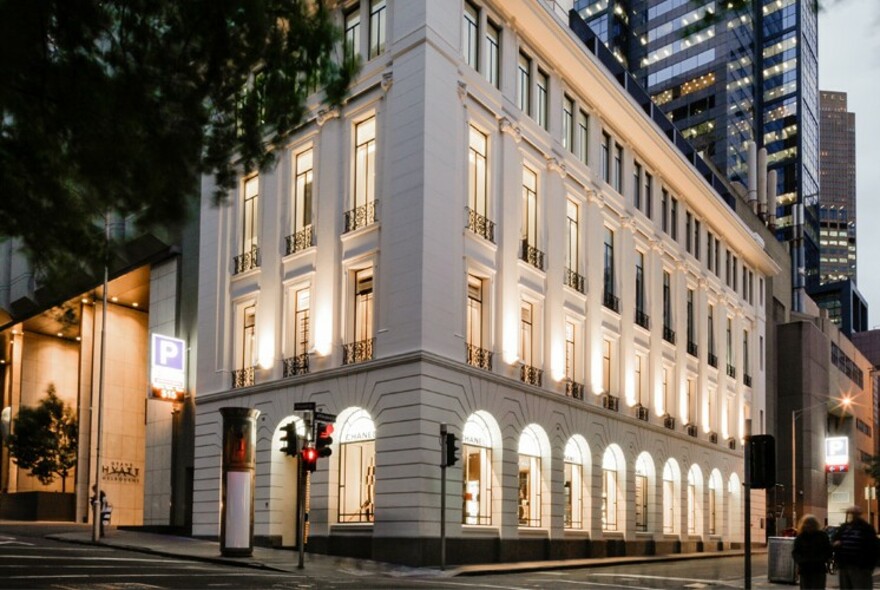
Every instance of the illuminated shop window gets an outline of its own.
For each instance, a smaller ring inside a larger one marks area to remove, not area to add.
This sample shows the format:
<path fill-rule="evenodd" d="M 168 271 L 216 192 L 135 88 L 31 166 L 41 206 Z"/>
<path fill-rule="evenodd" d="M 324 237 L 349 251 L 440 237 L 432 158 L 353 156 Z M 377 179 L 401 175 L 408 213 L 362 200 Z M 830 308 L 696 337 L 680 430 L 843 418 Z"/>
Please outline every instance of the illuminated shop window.
<path fill-rule="evenodd" d="M 338 522 L 343 523 L 370 523 L 374 521 L 375 502 L 376 465 L 375 446 L 376 431 L 374 423 L 369 414 L 364 409 L 355 409 L 342 424 L 340 429 L 339 490 L 339 509 Z"/>
<path fill-rule="evenodd" d="M 518 525 L 525 527 L 541 527 L 541 456 L 539 440 L 537 435 L 532 427 L 527 427 L 520 437 L 518 451 L 519 455 L 518 488 Z"/>
<path fill-rule="evenodd" d="M 462 488 L 462 523 L 468 525 L 492 525 L 492 482 L 493 478 L 492 455 L 492 435 L 485 418 L 478 412 L 470 416 L 462 431 L 462 457 L 463 463 Z"/>

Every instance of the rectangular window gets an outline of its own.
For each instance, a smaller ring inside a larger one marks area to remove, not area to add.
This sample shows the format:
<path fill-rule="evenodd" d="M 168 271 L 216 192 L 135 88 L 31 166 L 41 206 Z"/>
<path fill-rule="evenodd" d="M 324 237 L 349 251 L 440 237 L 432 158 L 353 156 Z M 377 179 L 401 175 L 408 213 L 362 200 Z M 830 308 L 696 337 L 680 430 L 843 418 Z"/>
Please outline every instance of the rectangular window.
<path fill-rule="evenodd" d="M 637 316 L 645 313 L 645 291 L 644 268 L 645 258 L 644 253 L 637 250 L 636 253 L 635 300 Z M 646 328 L 648 327 L 646 321 L 639 321 L 644 319 L 638 316 L 636 320 L 638 324 Z"/>
<path fill-rule="evenodd" d="M 500 46 L 501 32 L 499 27 L 489 21 L 486 28 L 487 54 L 486 73 L 486 77 L 490 84 L 497 88 L 500 88 Z"/>
<path fill-rule="evenodd" d="M 345 29 L 344 34 L 344 44 L 346 52 L 352 57 L 360 55 L 360 37 L 361 27 L 360 12 L 359 8 L 355 8 L 347 13 L 346 12 L 344 25 Z"/>
<path fill-rule="evenodd" d="M 603 343 L 603 393 L 610 393 L 611 389 L 612 351 L 612 344 L 610 340 L 604 338 Z"/>
<path fill-rule="evenodd" d="M 638 405 L 646 407 L 648 406 L 648 398 L 645 385 L 646 381 L 644 373 L 645 361 L 644 355 L 636 354 L 635 357 L 635 372 L 634 376 L 636 395 L 636 400 Z"/>
<path fill-rule="evenodd" d="M 522 300 L 521 305 L 520 338 L 520 359 L 523 364 L 530 366 L 534 366 L 533 355 L 533 305 Z"/>
<path fill-rule="evenodd" d="M 531 116 L 530 92 L 531 88 L 531 58 L 520 52 L 518 62 L 517 104 L 518 109 Z"/>
<path fill-rule="evenodd" d="M 373 290 L 373 267 L 364 269 L 354 272 L 355 289 L 354 293 L 353 342 L 364 342 L 373 339 L 373 307 L 374 303 Z"/>
<path fill-rule="evenodd" d="M 635 525 L 636 531 L 645 532 L 648 530 L 648 478 L 644 473 L 638 472 L 635 475 Z"/>
<path fill-rule="evenodd" d="M 487 217 L 487 137 L 471 125 L 469 132 L 468 186 L 469 196 L 468 207 L 480 216 Z"/>
<path fill-rule="evenodd" d="M 673 405 L 671 393 L 672 386 L 670 372 L 669 368 L 665 367 L 663 369 L 663 380 L 662 384 L 663 388 L 663 407 L 664 413 L 671 416 L 673 413 Z"/>
<path fill-rule="evenodd" d="M 732 332 L 732 319 L 727 317 L 727 330 L 726 334 L 727 340 L 727 362 L 729 370 L 734 364 L 734 354 Z"/>
<path fill-rule="evenodd" d="M 714 272 L 714 237 L 712 233 L 707 231 L 707 267 L 710 272 Z"/>
<path fill-rule="evenodd" d="M 614 188 L 618 193 L 622 192 L 622 168 L 623 148 L 619 144 L 615 144 L 614 159 Z"/>
<path fill-rule="evenodd" d="M 636 210 L 641 210 L 642 206 L 641 189 L 642 185 L 641 176 L 641 165 L 637 162 L 634 163 L 633 182 L 633 205 Z"/>
<path fill-rule="evenodd" d="M 294 295 L 294 333 L 293 340 L 294 348 L 293 352 L 294 356 L 299 358 L 307 354 L 309 349 L 310 329 L 310 288 L 304 288 L 296 291 Z"/>
<path fill-rule="evenodd" d="M 653 180 L 652 175 L 646 172 L 645 175 L 645 186 L 644 195 L 646 216 L 651 219 L 653 215 L 653 194 L 652 196 Z"/>
<path fill-rule="evenodd" d="M 685 401 L 685 405 L 687 412 L 686 421 L 690 424 L 696 424 L 696 413 L 695 409 L 696 401 L 696 381 L 693 379 L 687 379 L 687 397 Z"/>
<path fill-rule="evenodd" d="M 600 166 L 601 164 L 601 176 L 604 181 L 610 183 L 610 164 L 611 138 L 609 134 L 603 131 L 603 140 Z"/>
<path fill-rule="evenodd" d="M 339 512 L 338 519 L 340 523 L 374 522 L 376 453 L 375 455 L 375 439 L 352 442 L 344 442 L 339 445 L 339 474 Z"/>
<path fill-rule="evenodd" d="M 576 330 L 574 322 L 566 320 L 565 325 L 565 378 L 570 381 L 576 381 L 576 342 L 575 338 Z"/>
<path fill-rule="evenodd" d="M 484 280 L 474 275 L 468 274 L 467 315 L 466 340 L 468 345 L 479 349 L 486 348 L 483 337 L 484 331 L 484 325 L 483 318 Z"/>
<path fill-rule="evenodd" d="M 734 255 L 732 258 L 732 282 L 733 280 L 732 288 L 734 292 L 738 291 L 738 258 Z"/>
<path fill-rule="evenodd" d="M 566 258 L 566 268 L 574 272 L 579 272 L 579 226 L 578 222 L 579 212 L 579 208 L 577 204 L 571 200 L 567 200 L 567 235 Z"/>
<path fill-rule="evenodd" d="M 479 59 L 479 9 L 470 2 L 465 2 L 464 8 L 463 25 L 463 40 L 462 49 L 465 62 L 474 69 L 480 70 Z"/>
<path fill-rule="evenodd" d="M 695 219 L 694 222 L 693 247 L 693 252 L 696 259 L 700 261 L 701 253 L 701 225 L 700 221 Z"/>
<path fill-rule="evenodd" d="M 715 249 L 714 253 L 715 261 L 715 270 L 716 276 L 720 276 L 721 269 L 720 264 L 720 252 L 721 242 L 717 237 L 715 240 Z"/>
<path fill-rule="evenodd" d="M 685 232 L 686 252 L 692 253 L 692 215 L 688 210 L 686 213 L 686 225 Z"/>
<path fill-rule="evenodd" d="M 585 111 L 579 109 L 577 123 L 577 134 L 576 153 L 580 160 L 585 164 L 589 164 L 589 136 L 588 132 L 589 126 L 589 117 Z"/>
<path fill-rule="evenodd" d="M 309 149 L 296 156 L 295 169 L 295 194 L 293 218 L 294 224 L 293 233 L 296 234 L 311 227 L 312 221 L 313 193 L 313 150 Z M 307 246 L 311 244 L 309 239 Z"/>
<path fill-rule="evenodd" d="M 245 181 L 242 214 L 242 254 L 252 253 L 259 247 L 259 176 L 254 176 Z"/>
<path fill-rule="evenodd" d="M 373 203 L 375 199 L 375 172 L 376 138 L 376 121 L 374 116 L 357 124 L 355 128 L 355 153 L 354 194 L 353 205 L 356 209 Z"/>
<path fill-rule="evenodd" d="M 568 149 L 574 151 L 575 145 L 573 137 L 574 133 L 574 102 L 569 96 L 565 95 L 563 102 L 562 135 L 562 139 L 563 147 Z"/>
<path fill-rule="evenodd" d="M 693 289 L 688 289 L 687 294 L 687 335 L 689 348 L 693 345 L 695 345 L 695 340 L 694 307 L 694 301 L 695 293 Z"/>
<path fill-rule="evenodd" d="M 614 281 L 615 279 L 614 266 L 614 233 L 609 227 L 604 227 L 604 257 L 603 286 L 605 294 L 615 295 Z"/>
<path fill-rule="evenodd" d="M 370 9 L 370 41 L 369 56 L 371 60 L 385 51 L 386 39 L 386 0 L 371 0 Z"/>
<path fill-rule="evenodd" d="M 708 306 L 708 351 L 710 355 L 715 355 L 714 320 L 714 305 L 710 304 Z"/>
<path fill-rule="evenodd" d="M 537 247 L 537 229 L 538 225 L 537 216 L 538 212 L 537 193 L 537 174 L 528 168 L 523 167 L 522 215 L 523 217 L 521 232 L 521 238 L 523 243 L 533 247 Z"/>
<path fill-rule="evenodd" d="M 536 121 L 544 129 L 548 129 L 548 97 L 549 79 L 546 73 L 539 69 L 537 70 L 536 96 Z"/>
<path fill-rule="evenodd" d="M 725 273 L 726 285 L 730 288 L 731 282 L 731 254 L 729 250 L 724 254 L 726 254 L 725 259 Z"/>
<path fill-rule="evenodd" d="M 581 529 L 583 525 L 582 512 L 583 514 L 583 465 L 580 463 L 575 463 L 573 459 L 566 458 L 564 462 L 564 480 L 565 498 L 564 527 L 568 529 Z"/>
<path fill-rule="evenodd" d="M 751 372 L 750 370 L 749 353 L 749 331 L 744 329 L 743 338 L 743 374 L 750 376 Z"/>
<path fill-rule="evenodd" d="M 675 197 L 671 197 L 670 216 L 670 234 L 673 240 L 677 241 L 678 237 L 678 201 Z"/>
<path fill-rule="evenodd" d="M 664 328 L 668 330 L 672 330 L 671 303 L 671 277 L 669 272 L 663 270 L 663 316 Z"/>
<path fill-rule="evenodd" d="M 668 211 L 669 205 L 668 203 L 669 197 L 668 193 L 664 187 L 661 192 L 661 227 L 662 231 L 668 233 L 669 229 Z"/>
<path fill-rule="evenodd" d="M 242 351 L 241 364 L 239 368 L 246 369 L 253 367 L 257 364 L 256 353 L 255 324 L 255 305 L 250 305 L 244 309 L 243 313 L 242 336 Z"/>

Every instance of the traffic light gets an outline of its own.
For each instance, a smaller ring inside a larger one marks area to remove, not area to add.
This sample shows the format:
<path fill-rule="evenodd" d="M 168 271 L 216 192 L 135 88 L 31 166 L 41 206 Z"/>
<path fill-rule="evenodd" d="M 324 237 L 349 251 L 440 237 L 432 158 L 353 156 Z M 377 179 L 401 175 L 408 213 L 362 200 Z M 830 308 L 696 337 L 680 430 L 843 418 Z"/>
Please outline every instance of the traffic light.
<path fill-rule="evenodd" d="M 296 456 L 299 452 L 299 438 L 296 432 L 296 426 L 294 422 L 290 422 L 282 427 L 284 433 L 281 438 L 282 444 L 281 451 L 289 456 Z"/>
<path fill-rule="evenodd" d="M 312 472 L 316 471 L 317 466 L 318 452 L 314 447 L 306 447 L 302 449 L 303 471 L 307 471 Z"/>
<path fill-rule="evenodd" d="M 329 457 L 332 453 L 330 446 L 332 444 L 333 440 L 331 436 L 334 430 L 333 424 L 330 423 L 316 422 L 316 435 L 315 448 L 319 458 Z"/>
<path fill-rule="evenodd" d="M 454 466 L 459 460 L 459 452 L 458 441 L 454 433 L 446 433 L 444 465 L 447 466 Z"/>
<path fill-rule="evenodd" d="M 751 478 L 750 485 L 752 489 L 762 489 L 773 488 L 776 483 L 776 464 L 775 441 L 773 435 L 752 435 L 747 442 L 750 452 L 750 472 Z"/>

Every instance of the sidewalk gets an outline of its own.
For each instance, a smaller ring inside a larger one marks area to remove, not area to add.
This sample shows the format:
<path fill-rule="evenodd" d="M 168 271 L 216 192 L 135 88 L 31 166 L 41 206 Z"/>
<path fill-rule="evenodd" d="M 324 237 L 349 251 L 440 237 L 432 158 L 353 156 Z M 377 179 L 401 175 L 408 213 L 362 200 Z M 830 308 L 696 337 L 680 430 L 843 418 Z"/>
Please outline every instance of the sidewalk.
<path fill-rule="evenodd" d="M 305 567 L 309 573 L 318 577 L 325 575 L 332 576 L 335 572 L 344 571 L 349 574 L 368 576 L 376 574 L 394 577 L 412 576 L 417 577 L 445 577 L 505 574 L 656 562 L 663 562 L 743 556 L 743 551 L 712 552 L 655 556 L 635 556 L 546 561 L 499 563 L 453 566 L 443 571 L 435 567 L 416 568 L 375 561 L 305 553 Z M 99 543 L 116 548 L 165 556 L 221 564 L 264 569 L 283 572 L 297 572 L 298 554 L 296 551 L 255 547 L 251 557 L 234 558 L 221 556 L 218 542 L 183 537 L 125 530 L 112 530 Z M 47 538 L 71 543 L 92 544 L 90 530 L 66 533 L 50 534 Z M 767 553 L 765 548 L 758 548 L 753 554 Z"/>

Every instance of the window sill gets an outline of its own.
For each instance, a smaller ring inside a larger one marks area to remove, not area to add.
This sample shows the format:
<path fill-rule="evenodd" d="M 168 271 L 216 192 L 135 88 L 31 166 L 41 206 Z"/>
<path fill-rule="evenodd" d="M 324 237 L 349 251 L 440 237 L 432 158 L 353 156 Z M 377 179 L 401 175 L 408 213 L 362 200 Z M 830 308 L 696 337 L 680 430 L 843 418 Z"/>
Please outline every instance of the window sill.
<path fill-rule="evenodd" d="M 638 539 L 653 539 L 654 537 L 654 533 L 649 531 L 636 531 L 634 536 Z"/>
<path fill-rule="evenodd" d="M 500 532 L 498 526 L 488 525 L 482 525 L 462 524 L 461 531 L 463 536 L 478 537 L 488 537 L 497 538 Z"/>
<path fill-rule="evenodd" d="M 612 539 L 625 540 L 625 533 L 622 531 L 602 531 L 601 536 L 605 539 Z"/>
<path fill-rule="evenodd" d="M 564 535 L 566 538 L 579 539 L 590 539 L 590 531 L 586 529 L 577 529 L 569 528 L 564 530 Z"/>
<path fill-rule="evenodd" d="M 549 530 L 545 528 L 533 527 L 529 527 L 519 526 L 518 528 L 519 536 L 529 538 L 547 538 L 549 535 Z"/>

